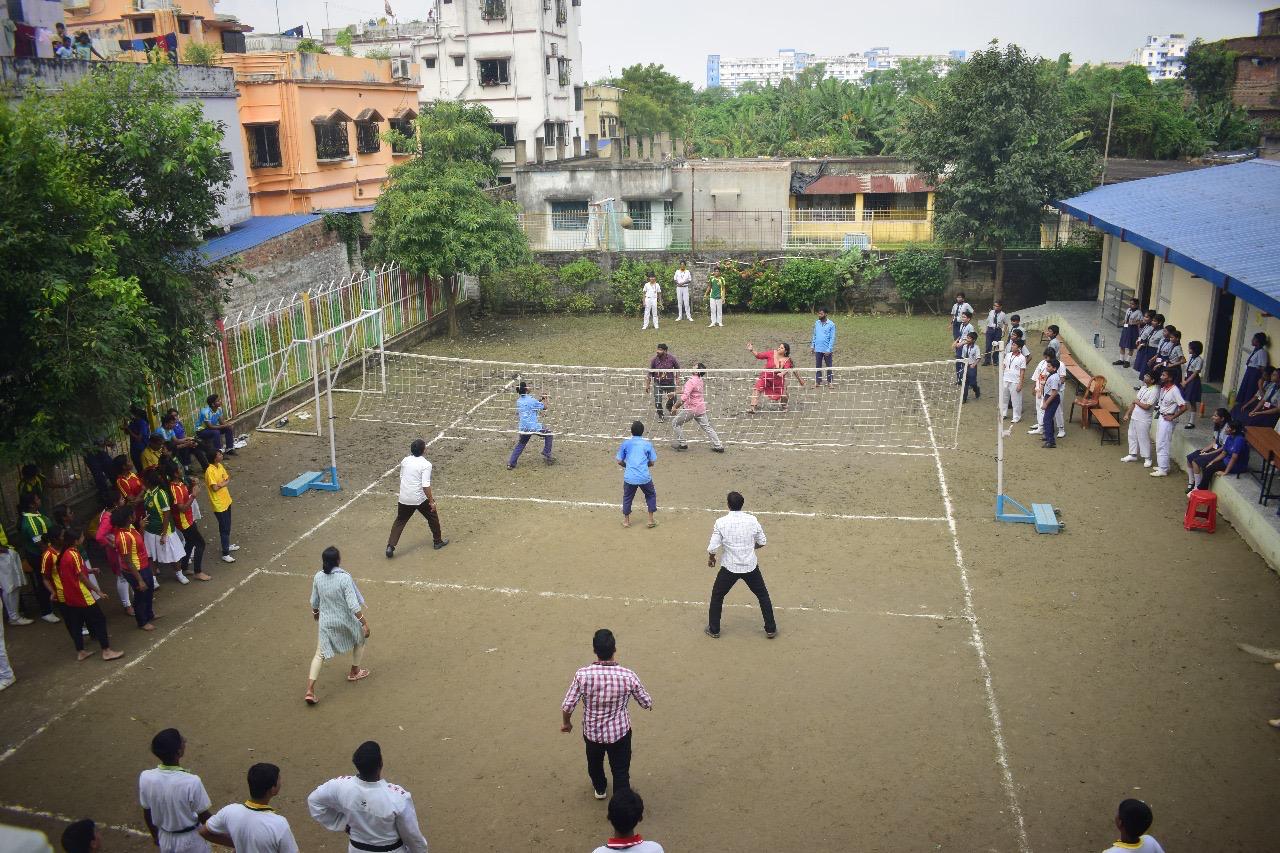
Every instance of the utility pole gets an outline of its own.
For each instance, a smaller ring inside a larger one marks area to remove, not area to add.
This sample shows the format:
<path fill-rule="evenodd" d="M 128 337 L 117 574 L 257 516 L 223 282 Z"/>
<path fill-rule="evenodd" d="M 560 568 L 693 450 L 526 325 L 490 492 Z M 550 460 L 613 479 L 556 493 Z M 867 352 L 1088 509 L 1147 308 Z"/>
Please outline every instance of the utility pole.
<path fill-rule="evenodd" d="M 276 0 L 275 5 L 275 9 L 277 21 L 277 33 L 281 33 L 282 31 L 281 21 L 279 11 L 279 4 L 278 0 Z"/>
<path fill-rule="evenodd" d="M 1111 135 L 1116 95 L 1113 93 L 1111 97 L 1107 129 L 1105 145 L 1104 146 L 1104 156 L 1099 186 L 1103 186 L 1105 182 L 1106 171 L 1109 154 L 1109 147 Z"/>

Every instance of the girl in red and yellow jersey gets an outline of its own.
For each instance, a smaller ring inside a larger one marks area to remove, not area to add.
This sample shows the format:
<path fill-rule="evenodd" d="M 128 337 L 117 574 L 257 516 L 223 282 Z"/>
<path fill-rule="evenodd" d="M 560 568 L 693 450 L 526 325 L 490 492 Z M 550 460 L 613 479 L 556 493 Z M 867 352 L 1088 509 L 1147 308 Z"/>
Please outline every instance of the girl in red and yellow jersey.
<path fill-rule="evenodd" d="M 161 463 L 162 471 L 167 481 L 173 509 L 173 518 L 184 542 L 184 555 L 177 569 L 183 573 L 190 571 L 194 562 L 194 577 L 201 581 L 208 581 L 212 579 L 203 569 L 203 556 L 206 544 L 201 532 L 197 525 L 194 513 L 195 498 L 177 463 L 171 459 Z"/>
<path fill-rule="evenodd" d="M 60 611 L 77 651 L 77 659 L 82 661 L 93 654 L 84 648 L 82 629 L 87 626 L 100 645 L 103 660 L 119 659 L 123 653 L 110 648 L 106 620 L 88 585 L 88 576 L 78 547 L 83 538 L 81 532 L 74 528 L 65 528 L 61 531 L 56 548 L 47 549 L 42 560 L 42 579 Z"/>
<path fill-rule="evenodd" d="M 112 512 L 111 521 L 120 568 L 130 587 L 135 619 L 139 628 L 148 631 L 155 631 L 153 601 L 155 582 L 150 566 L 150 560 L 142 535 L 132 523 L 132 509 L 127 505 L 122 505 Z"/>
<path fill-rule="evenodd" d="M 117 489 L 133 512 L 134 524 L 142 525 L 146 516 L 146 511 L 142 503 L 143 495 L 145 490 L 142 480 L 134 471 L 132 463 L 126 455 L 118 455 L 114 460 L 116 475 L 115 482 Z"/>

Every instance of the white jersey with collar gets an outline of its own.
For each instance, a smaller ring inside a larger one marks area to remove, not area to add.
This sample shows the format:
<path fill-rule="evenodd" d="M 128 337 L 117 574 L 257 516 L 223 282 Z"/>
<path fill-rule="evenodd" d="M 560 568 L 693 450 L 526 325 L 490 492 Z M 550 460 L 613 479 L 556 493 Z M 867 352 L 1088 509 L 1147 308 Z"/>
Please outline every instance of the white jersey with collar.
<path fill-rule="evenodd" d="M 368 845 L 385 846 L 401 841 L 401 849 L 410 853 L 427 853 L 427 842 L 420 829 L 411 793 L 401 787 L 385 780 L 370 782 L 354 776 L 344 776 L 327 781 L 315 789 L 307 798 L 310 814 L 320 824 L 333 831 L 348 831 L 352 840 Z"/>

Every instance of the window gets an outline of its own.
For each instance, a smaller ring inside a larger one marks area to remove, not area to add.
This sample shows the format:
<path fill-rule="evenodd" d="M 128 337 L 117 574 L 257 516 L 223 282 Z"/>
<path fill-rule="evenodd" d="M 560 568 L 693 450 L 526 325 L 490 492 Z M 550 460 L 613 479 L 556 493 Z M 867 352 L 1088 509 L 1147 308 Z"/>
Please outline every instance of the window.
<path fill-rule="evenodd" d="M 410 154 L 414 152 L 415 142 L 415 132 L 412 118 L 406 117 L 389 119 L 389 128 L 405 137 L 406 141 L 393 141 L 392 146 L 392 154 Z"/>
<path fill-rule="evenodd" d="M 627 201 L 628 214 L 632 221 L 632 230 L 639 231 L 647 231 L 652 230 L 652 204 L 649 200 Z"/>
<path fill-rule="evenodd" d="M 564 87 L 571 85 L 571 61 L 565 57 L 558 58 L 558 81 L 560 86 Z"/>
<path fill-rule="evenodd" d="M 586 201 L 551 202 L 552 224 L 553 230 L 562 231 L 586 231 L 589 217 L 588 205 Z"/>
<path fill-rule="evenodd" d="M 224 53 L 246 53 L 246 42 L 244 32 L 226 30 L 221 33 L 222 49 Z"/>
<path fill-rule="evenodd" d="M 479 81 L 481 86 L 509 85 L 509 59 L 503 59 L 483 59 L 478 61 L 479 71 Z"/>
<path fill-rule="evenodd" d="M 149 34 L 155 32 L 155 21 L 153 16 L 133 18 L 133 24 L 134 32 L 140 34 Z"/>
<path fill-rule="evenodd" d="M 250 164 L 251 168 L 268 168 L 282 165 L 279 137 L 279 124 L 251 124 L 245 126 Z"/>
<path fill-rule="evenodd" d="M 319 161 L 327 161 L 344 159 L 350 157 L 349 137 L 346 121 L 315 121 L 314 126 L 316 145 L 316 156 Z"/>
<path fill-rule="evenodd" d="M 547 77 L 551 75 L 551 56 L 547 56 L 545 59 L 545 65 Z"/>
<path fill-rule="evenodd" d="M 674 201 L 666 199 L 663 203 L 664 208 L 663 219 L 664 225 L 670 228 L 675 225 L 675 218 Z"/>
<path fill-rule="evenodd" d="M 574 107 L 575 111 L 582 111 L 584 107 L 583 87 L 577 86 L 574 89 Z"/>
<path fill-rule="evenodd" d="M 436 57 L 426 57 L 423 59 L 424 65 L 427 69 L 434 69 L 436 66 Z"/>
<path fill-rule="evenodd" d="M 374 121 L 356 121 L 357 139 L 357 152 L 363 154 L 377 153 L 380 149 L 380 132 L 378 123 Z"/>
<path fill-rule="evenodd" d="M 505 19 L 506 15 L 506 4 L 505 0 L 481 0 L 481 17 L 485 20 L 498 20 Z"/>
<path fill-rule="evenodd" d="M 452 55 L 453 62 L 455 67 L 463 67 L 465 59 L 465 55 Z"/>
<path fill-rule="evenodd" d="M 489 127 L 503 139 L 502 145 L 505 147 L 511 147 L 515 145 L 516 131 L 516 125 L 513 123 L 493 123 Z"/>
<path fill-rule="evenodd" d="M 563 26 L 567 21 L 567 5 L 566 0 L 556 0 L 556 25 Z"/>
<path fill-rule="evenodd" d="M 186 18 L 178 18 L 178 32 L 182 34 L 190 34 L 190 19 Z"/>

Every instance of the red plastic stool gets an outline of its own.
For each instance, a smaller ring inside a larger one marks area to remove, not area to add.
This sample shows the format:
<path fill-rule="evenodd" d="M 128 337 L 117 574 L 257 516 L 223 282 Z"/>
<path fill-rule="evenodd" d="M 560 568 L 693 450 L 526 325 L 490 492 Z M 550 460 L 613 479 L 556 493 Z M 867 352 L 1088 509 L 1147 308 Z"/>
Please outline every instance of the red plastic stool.
<path fill-rule="evenodd" d="M 1215 493 L 1208 490 L 1196 489 L 1189 493 L 1184 525 L 1185 530 L 1204 530 L 1212 534 L 1216 529 L 1216 512 L 1217 497 Z"/>

